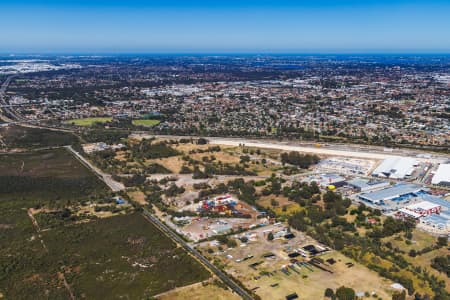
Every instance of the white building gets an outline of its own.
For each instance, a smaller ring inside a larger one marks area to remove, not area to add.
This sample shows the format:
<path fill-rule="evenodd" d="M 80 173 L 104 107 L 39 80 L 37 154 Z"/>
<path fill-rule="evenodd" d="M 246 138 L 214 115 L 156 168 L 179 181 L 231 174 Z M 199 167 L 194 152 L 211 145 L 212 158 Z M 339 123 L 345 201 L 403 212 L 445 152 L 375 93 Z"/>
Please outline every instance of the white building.
<path fill-rule="evenodd" d="M 372 173 L 373 176 L 389 178 L 398 179 L 403 179 L 407 177 L 411 176 L 415 168 L 419 163 L 416 159 L 407 157 L 389 157 L 382 162 Z"/>
<path fill-rule="evenodd" d="M 450 163 L 446 164 L 440 164 L 434 175 L 432 179 L 432 184 L 439 185 L 450 185 Z"/>

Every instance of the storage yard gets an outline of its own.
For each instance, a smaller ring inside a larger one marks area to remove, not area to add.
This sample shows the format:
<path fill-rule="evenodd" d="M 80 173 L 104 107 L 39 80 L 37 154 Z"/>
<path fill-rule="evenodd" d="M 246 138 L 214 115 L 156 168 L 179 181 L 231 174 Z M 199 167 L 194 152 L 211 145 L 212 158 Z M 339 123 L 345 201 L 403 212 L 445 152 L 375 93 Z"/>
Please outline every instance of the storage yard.
<path fill-rule="evenodd" d="M 177 227 L 177 231 L 185 236 L 190 240 L 197 241 L 209 238 L 218 235 L 228 234 L 232 231 L 237 231 L 241 229 L 247 229 L 258 224 L 264 224 L 264 221 L 262 220 L 257 223 L 253 219 L 239 218 L 212 218 L 204 217 L 206 218 L 196 217 L 185 217 L 177 220 L 178 219 L 174 218 L 175 223 L 176 221 L 186 224 Z"/>
<path fill-rule="evenodd" d="M 384 299 L 388 299 L 393 291 L 390 287 L 392 282 L 382 279 L 374 272 L 369 270 L 350 259 L 337 252 L 327 248 L 303 233 L 295 230 L 289 230 L 281 224 L 273 224 L 231 236 L 240 241 L 238 246 L 234 248 L 229 248 L 223 251 L 217 250 L 217 242 L 203 242 L 200 247 L 205 253 L 207 248 L 216 249 L 210 257 L 214 260 L 218 260 L 225 265 L 226 271 L 234 277 L 242 281 L 246 286 L 264 299 L 285 299 L 290 294 L 296 293 L 300 299 L 322 299 L 325 287 L 337 288 L 343 285 L 354 287 L 358 291 L 366 292 L 380 296 Z M 274 240 L 268 240 L 269 233 L 273 234 Z"/>
<path fill-rule="evenodd" d="M 340 174 L 353 175 L 369 175 L 370 171 L 373 169 L 376 164 L 376 160 L 368 160 L 352 158 L 344 157 L 330 157 L 320 161 L 320 163 L 316 167 L 317 172 L 336 172 Z"/>

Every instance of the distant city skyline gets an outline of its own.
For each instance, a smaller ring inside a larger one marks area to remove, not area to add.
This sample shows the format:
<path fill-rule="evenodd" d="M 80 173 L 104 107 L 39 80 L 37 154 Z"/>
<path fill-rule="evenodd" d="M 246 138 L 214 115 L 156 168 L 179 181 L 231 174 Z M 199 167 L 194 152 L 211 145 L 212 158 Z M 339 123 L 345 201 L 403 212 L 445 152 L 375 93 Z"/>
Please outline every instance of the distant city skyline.
<path fill-rule="evenodd" d="M 353 0 L 331 1 L 327 0 L 309 1 L 267 0 L 211 1 L 130 1 L 82 0 L 76 1 L 36 0 L 20 1 L 1 1 L 0 11 L 0 53 L 222 53 L 266 53 L 270 54 L 299 53 L 324 54 L 367 53 L 450 53 L 450 2 L 437 0 L 429 1 L 357 1 Z"/>

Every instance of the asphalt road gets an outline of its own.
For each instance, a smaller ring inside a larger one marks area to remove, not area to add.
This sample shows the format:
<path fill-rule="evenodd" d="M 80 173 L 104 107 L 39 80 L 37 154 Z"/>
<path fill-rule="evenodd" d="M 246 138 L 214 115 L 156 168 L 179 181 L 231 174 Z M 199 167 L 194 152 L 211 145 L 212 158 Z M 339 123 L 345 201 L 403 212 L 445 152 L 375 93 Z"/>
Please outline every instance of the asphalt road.
<path fill-rule="evenodd" d="M 112 191 L 117 192 L 125 189 L 125 187 L 122 183 L 115 181 L 112 177 L 112 175 L 108 174 L 105 173 L 98 168 L 93 165 L 76 151 L 70 146 L 65 146 L 81 163 L 90 169 L 103 181 L 110 187 Z"/>

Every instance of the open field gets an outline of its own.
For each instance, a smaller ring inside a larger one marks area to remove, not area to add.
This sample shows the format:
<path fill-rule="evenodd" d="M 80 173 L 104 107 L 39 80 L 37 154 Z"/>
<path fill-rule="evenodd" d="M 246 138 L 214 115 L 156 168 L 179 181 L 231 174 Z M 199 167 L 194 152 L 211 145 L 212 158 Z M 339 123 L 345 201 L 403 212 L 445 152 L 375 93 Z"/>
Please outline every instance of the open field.
<path fill-rule="evenodd" d="M 262 151 L 253 149 L 243 149 L 235 146 L 203 144 L 197 144 L 196 139 L 191 140 L 187 138 L 177 144 L 177 138 L 173 139 L 166 137 L 157 137 L 155 143 L 163 142 L 167 143 L 170 147 L 179 153 L 168 157 L 148 159 L 137 162 L 148 166 L 155 163 L 163 166 L 173 173 L 180 173 L 183 166 L 194 169 L 194 165 L 199 167 L 202 171 L 207 167 L 215 170 L 213 175 L 233 175 L 244 176 L 248 173 L 264 176 L 269 176 L 282 168 L 281 163 L 275 162 L 271 156 L 273 151 L 267 150 Z M 132 134 L 128 140 L 130 145 L 135 145 L 144 139 L 151 139 L 156 137 L 148 134 Z M 132 157 L 130 150 L 120 152 L 116 157 L 116 161 L 124 161 L 126 157 Z M 126 166 L 136 171 L 139 167 L 135 161 L 126 161 Z M 273 156 L 279 159 L 279 153 Z M 266 162 L 262 163 L 263 158 Z"/>
<path fill-rule="evenodd" d="M 174 156 L 170 157 L 157 159 L 150 159 L 145 161 L 145 165 L 149 165 L 153 163 L 156 163 L 161 165 L 174 173 L 179 173 L 182 167 L 185 162 L 182 160 L 181 156 Z"/>
<path fill-rule="evenodd" d="M 220 287 L 213 283 L 209 282 L 204 284 L 202 283 L 198 283 L 188 286 L 179 288 L 168 292 L 162 295 L 157 297 L 157 299 L 164 300 L 186 299 L 207 300 L 237 300 L 241 299 L 239 296 L 231 292 L 230 290 Z"/>
<path fill-rule="evenodd" d="M 363 266 L 335 251 L 331 252 L 319 257 L 325 260 L 332 258 L 337 261 L 334 265 L 328 267 L 334 274 L 323 271 L 314 267 L 310 270 L 305 268 L 297 269 L 298 273 L 290 271 L 290 275 L 286 275 L 278 271 L 271 277 L 262 276 L 261 279 L 249 281 L 247 285 L 251 288 L 259 287 L 255 292 L 264 299 L 285 299 L 286 295 L 296 292 L 300 299 L 328 299 L 323 296 L 324 292 L 327 287 L 331 288 L 335 290 L 341 286 L 351 287 L 357 292 L 369 292 L 369 294 L 375 293 L 378 297 L 373 299 L 380 297 L 385 300 L 389 300 L 393 291 L 390 287 L 391 282 L 378 276 L 375 272 L 369 270 Z M 354 263 L 353 267 L 349 268 L 345 263 Z M 280 285 L 274 287 L 270 286 L 277 283 Z M 372 297 L 368 297 L 364 299 L 369 299 Z"/>
<path fill-rule="evenodd" d="M 132 124 L 136 126 L 142 126 L 151 127 L 159 124 L 160 122 L 160 120 L 144 119 L 139 119 L 135 120 L 132 120 Z"/>
<path fill-rule="evenodd" d="M 135 190 L 137 191 L 132 191 L 128 192 L 128 194 L 132 200 L 142 205 L 144 205 L 148 204 L 145 194 L 141 191 L 139 190 Z"/>
<path fill-rule="evenodd" d="M 325 156 L 335 156 L 350 157 L 362 159 L 381 160 L 391 157 L 400 156 L 413 156 L 420 161 L 430 161 L 430 158 L 425 158 L 417 157 L 418 154 L 423 154 L 424 152 L 413 150 L 398 148 L 400 149 L 395 149 L 391 152 L 384 152 L 383 148 L 375 146 L 355 145 L 329 144 L 318 147 L 294 142 L 289 142 L 269 141 L 253 139 L 231 138 L 207 137 L 211 144 L 217 144 L 231 146 L 245 145 L 245 147 L 252 147 L 262 149 L 271 149 L 285 151 L 295 151 L 307 153 L 312 153 Z M 448 158 L 444 155 L 433 153 L 432 161 L 439 162 L 445 161 Z"/>
<path fill-rule="evenodd" d="M 414 257 L 409 256 L 408 253 L 412 250 L 419 251 L 427 247 L 431 247 L 436 245 L 436 238 L 429 234 L 425 232 L 415 229 L 413 232 L 412 240 L 411 238 L 412 243 L 408 245 L 404 237 L 401 238 L 401 240 L 395 236 L 385 240 L 391 242 L 393 247 L 405 252 L 403 256 L 405 259 L 415 265 L 428 270 L 432 274 L 440 279 L 445 281 L 447 287 L 450 287 L 450 278 L 445 275 L 444 273 L 440 273 L 436 270 L 430 267 L 432 259 L 438 256 L 444 256 L 449 254 L 448 248 L 444 247 L 430 251 L 426 253 L 418 255 Z"/>
<path fill-rule="evenodd" d="M 239 163 L 240 160 L 238 155 L 233 155 L 223 151 L 219 151 L 221 152 L 209 153 L 202 153 L 192 154 L 191 157 L 196 160 L 201 161 L 203 157 L 209 157 L 212 155 L 217 159 L 215 160 L 225 163 L 235 164 Z"/>
<path fill-rule="evenodd" d="M 67 120 L 66 123 L 71 124 L 73 124 L 77 126 L 91 126 L 96 123 L 104 123 L 112 121 L 112 117 L 91 117 L 93 118 L 89 118 L 75 119 Z"/>
<path fill-rule="evenodd" d="M 261 141 L 246 141 L 233 139 L 217 138 L 210 138 L 210 142 L 213 144 L 218 144 L 232 146 L 239 146 L 239 144 L 243 144 L 247 147 L 263 148 L 276 149 L 284 151 L 295 151 L 309 153 L 313 153 L 319 155 L 346 156 L 350 157 L 370 159 L 385 159 L 394 156 L 380 153 L 373 153 L 353 151 L 348 151 L 309 147 L 276 143 L 273 143 Z"/>
<path fill-rule="evenodd" d="M 262 299 L 285 299 L 286 295 L 296 292 L 300 299 L 323 299 L 324 292 L 327 287 L 335 289 L 343 285 L 352 288 L 358 292 L 373 292 L 383 299 L 389 299 L 392 292 L 390 286 L 392 282 L 379 276 L 376 272 L 370 270 L 360 264 L 336 251 L 331 250 L 314 256 L 305 257 L 301 255 L 295 256 L 295 261 L 302 262 L 310 262 L 312 257 L 316 257 L 323 260 L 321 267 L 331 271 L 328 272 L 310 264 L 302 265 L 292 265 L 292 257 L 288 256 L 297 249 L 310 245 L 321 246 L 318 242 L 301 232 L 293 230 L 295 237 L 291 239 L 280 238 L 272 241 L 267 241 L 267 235 L 270 230 L 275 234 L 282 230 L 282 226 L 269 225 L 243 234 L 238 234 L 233 237 L 240 237 L 245 234 L 250 241 L 235 248 L 229 248 L 223 252 L 217 252 L 213 254 L 212 258 L 225 266 L 225 270 L 240 280 L 248 288 L 255 291 Z M 212 247 L 206 241 L 203 245 L 203 249 Z M 333 259 L 332 263 L 326 260 Z M 288 272 L 283 272 L 283 268 Z"/>

